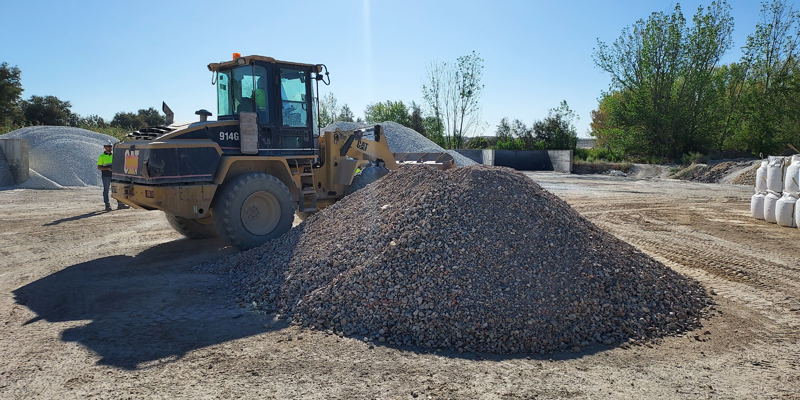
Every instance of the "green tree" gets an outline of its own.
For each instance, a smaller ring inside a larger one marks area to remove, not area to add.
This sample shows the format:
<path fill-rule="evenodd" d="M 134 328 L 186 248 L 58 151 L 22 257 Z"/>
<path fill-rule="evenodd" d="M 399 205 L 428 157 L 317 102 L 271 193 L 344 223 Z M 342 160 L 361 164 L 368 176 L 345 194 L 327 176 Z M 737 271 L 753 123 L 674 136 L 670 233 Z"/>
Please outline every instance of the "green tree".
<path fill-rule="evenodd" d="M 147 124 L 141 115 L 131 112 L 117 112 L 113 118 L 110 124 L 112 127 L 116 127 L 133 130 L 137 130 L 147 126 Z"/>
<path fill-rule="evenodd" d="M 142 109 L 138 110 L 137 114 L 144 122 L 146 126 L 157 126 L 166 124 L 166 118 L 159 111 L 152 107 L 146 109 Z"/>
<path fill-rule="evenodd" d="M 368 124 L 373 124 L 386 121 L 392 121 L 398 123 L 407 127 L 411 127 L 411 120 L 407 106 L 401 101 L 395 101 L 388 100 L 385 102 L 381 102 L 368 105 L 364 111 L 365 119 Z"/>
<path fill-rule="evenodd" d="M 337 119 L 338 121 L 349 122 L 354 122 L 355 116 L 347 104 L 343 104 L 341 111 Z"/>
<path fill-rule="evenodd" d="M 454 64 L 432 62 L 427 69 L 427 79 L 422 88 L 424 102 L 436 120 L 443 123 L 443 131 L 449 148 L 459 148 L 463 146 L 465 137 L 474 135 L 481 125 L 481 112 L 480 99 L 484 86 L 481 82 L 484 61 L 474 50 L 471 54 L 459 57 Z"/>
<path fill-rule="evenodd" d="M 706 149 L 712 145 L 713 130 L 720 126 L 714 118 L 717 105 L 713 78 L 721 58 L 731 46 L 733 21 L 729 14 L 730 9 L 726 0 L 714 2 L 705 9 L 699 7 L 690 26 L 686 23 L 678 3 L 672 13 L 655 12 L 646 20 L 641 20 L 623 30 L 622 34 L 611 46 L 599 41 L 593 57 L 597 66 L 611 75 L 611 91 L 618 93 L 620 97 L 608 111 L 611 119 L 625 136 L 625 144 L 636 146 L 625 150 L 660 155 L 676 155 Z"/>
<path fill-rule="evenodd" d="M 20 108 L 21 96 L 23 89 L 21 83 L 21 70 L 17 67 L 9 67 L 8 63 L 4 62 L 0 65 L 0 125 L 13 124 L 21 122 L 22 118 L 22 113 Z"/>
<path fill-rule="evenodd" d="M 323 96 L 320 101 L 319 124 L 323 127 L 327 126 L 336 121 L 339 113 L 339 111 L 336 97 L 331 91 Z"/>
<path fill-rule="evenodd" d="M 425 124 L 424 117 L 422 113 L 421 106 L 412 100 L 411 106 L 410 123 L 411 130 L 412 129 L 427 137 Z"/>
<path fill-rule="evenodd" d="M 443 130 L 443 125 L 441 121 L 433 116 L 426 116 L 423 121 L 424 131 L 426 137 L 441 147 L 445 148 L 447 145 Z"/>
<path fill-rule="evenodd" d="M 575 149 L 577 144 L 577 132 L 573 121 L 577 119 L 575 112 L 570 109 L 566 101 L 562 101 L 558 107 L 550 110 L 546 118 L 533 124 L 533 147 L 543 147 L 547 149 L 562 150 Z M 529 147 L 528 142 L 525 147 Z"/>
<path fill-rule="evenodd" d="M 759 21 L 753 34 L 749 35 L 740 64 L 749 71 L 746 76 L 742 105 L 743 118 L 739 125 L 743 127 L 733 141 L 735 146 L 752 152 L 769 154 L 777 152 L 784 148 L 787 142 L 800 147 L 800 129 L 797 112 L 800 101 L 800 88 L 798 58 L 798 40 L 800 40 L 800 15 L 784 0 L 775 0 L 770 3 L 763 2 Z"/>
<path fill-rule="evenodd" d="M 44 125 L 59 126 L 68 125 L 72 115 L 70 101 L 63 101 L 54 96 L 38 96 L 34 95 L 28 100 L 22 102 L 21 106 L 24 117 L 27 123 L 34 125 Z"/>

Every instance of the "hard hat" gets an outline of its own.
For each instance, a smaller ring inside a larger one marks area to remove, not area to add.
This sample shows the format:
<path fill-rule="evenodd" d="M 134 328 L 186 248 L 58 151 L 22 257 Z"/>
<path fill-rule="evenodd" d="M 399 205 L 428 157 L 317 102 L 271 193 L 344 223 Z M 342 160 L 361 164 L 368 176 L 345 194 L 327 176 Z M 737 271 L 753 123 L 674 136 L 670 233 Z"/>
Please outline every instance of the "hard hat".
<path fill-rule="evenodd" d="M 104 144 L 104 147 L 113 147 L 113 145 L 111 141 L 109 140 L 108 139 L 106 144 Z"/>

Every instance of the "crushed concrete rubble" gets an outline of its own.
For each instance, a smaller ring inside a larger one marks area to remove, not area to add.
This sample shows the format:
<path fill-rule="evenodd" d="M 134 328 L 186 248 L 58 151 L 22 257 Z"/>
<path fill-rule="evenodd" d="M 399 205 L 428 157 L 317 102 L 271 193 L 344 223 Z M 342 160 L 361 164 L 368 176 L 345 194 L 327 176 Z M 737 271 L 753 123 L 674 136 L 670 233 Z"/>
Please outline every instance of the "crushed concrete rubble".
<path fill-rule="evenodd" d="M 221 273 L 243 303 L 265 312 L 275 312 L 301 326 L 389 344 L 496 354 L 548 352 L 579 349 L 596 343 L 625 345 L 697 328 L 703 311 L 710 301 L 700 284 L 679 274 L 583 218 L 567 204 L 520 173 L 506 168 L 475 166 L 442 171 L 420 166 L 407 166 L 400 169 L 318 213 L 278 239 L 257 248 L 205 264 L 199 269 Z"/>
<path fill-rule="evenodd" d="M 390 150 L 394 153 L 437 153 L 446 152 L 453 157 L 457 166 L 475 165 L 477 163 L 453 150 L 445 150 L 426 137 L 414 130 L 392 121 L 385 121 L 380 124 L 384 130 Z M 344 122 L 338 121 L 322 129 L 322 132 L 328 131 L 332 131 L 338 128 L 343 131 L 363 128 L 372 126 L 373 125 L 351 122 Z"/>
<path fill-rule="evenodd" d="M 10 138 L 29 139 L 29 160 L 31 180 L 23 183 L 18 187 L 37 189 L 57 189 L 69 186 L 102 186 L 101 175 L 96 166 L 98 156 L 103 152 L 103 145 L 109 141 L 116 144 L 117 140 L 111 136 L 83 129 L 63 126 L 37 126 L 22 128 L 8 133 L 3 137 Z"/>

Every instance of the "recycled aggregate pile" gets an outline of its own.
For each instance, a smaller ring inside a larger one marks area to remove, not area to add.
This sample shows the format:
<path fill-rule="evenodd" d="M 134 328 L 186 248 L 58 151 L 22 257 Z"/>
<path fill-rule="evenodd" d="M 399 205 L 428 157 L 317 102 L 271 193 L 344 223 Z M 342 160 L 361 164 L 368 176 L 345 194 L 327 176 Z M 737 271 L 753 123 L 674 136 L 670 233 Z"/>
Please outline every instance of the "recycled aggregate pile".
<path fill-rule="evenodd" d="M 439 146 L 429 139 L 412 129 L 391 121 L 385 121 L 380 124 L 384 130 L 390 150 L 394 153 L 431 153 L 446 152 L 453 156 L 457 166 L 475 165 L 477 163 L 453 150 L 446 150 Z M 357 129 L 371 126 L 372 125 L 352 122 L 344 122 L 338 121 L 322 129 L 322 132 L 336 130 L 334 129 L 347 130 Z M 365 136 L 371 139 L 370 135 Z"/>
<path fill-rule="evenodd" d="M 113 143 L 118 142 L 114 137 L 78 128 L 59 126 L 37 126 L 18 129 L 3 136 L 11 138 L 29 139 L 29 163 L 31 172 L 29 181 L 23 183 L 18 187 L 41 189 L 57 189 L 66 186 L 102 186 L 101 175 L 96 166 L 98 157 L 103 151 L 103 145 L 109 141 Z"/>
<path fill-rule="evenodd" d="M 580 348 L 596 342 L 608 344 L 658 337 L 698 327 L 700 314 L 709 301 L 702 287 L 585 220 L 567 204 L 520 173 L 504 168 L 476 166 L 443 171 L 417 166 L 400 169 L 318 213 L 283 236 L 258 248 L 217 260 L 203 268 L 227 273 L 241 300 L 267 311 L 276 311 L 291 318 L 292 323 L 388 343 L 492 353 L 530 353 Z"/>
<path fill-rule="evenodd" d="M 15 182 L 4 153 L 0 148 L 0 187 L 14 186 Z"/>

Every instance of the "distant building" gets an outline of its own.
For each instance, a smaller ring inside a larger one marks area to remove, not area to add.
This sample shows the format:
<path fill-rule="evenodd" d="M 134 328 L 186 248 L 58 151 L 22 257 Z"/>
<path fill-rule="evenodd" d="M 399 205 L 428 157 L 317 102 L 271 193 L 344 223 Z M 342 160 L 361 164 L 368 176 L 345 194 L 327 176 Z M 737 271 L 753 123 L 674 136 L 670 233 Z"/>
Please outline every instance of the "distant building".
<path fill-rule="evenodd" d="M 595 138 L 578 138 L 577 144 L 577 148 L 588 149 L 590 149 L 595 148 L 594 147 L 596 140 Z"/>

